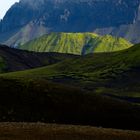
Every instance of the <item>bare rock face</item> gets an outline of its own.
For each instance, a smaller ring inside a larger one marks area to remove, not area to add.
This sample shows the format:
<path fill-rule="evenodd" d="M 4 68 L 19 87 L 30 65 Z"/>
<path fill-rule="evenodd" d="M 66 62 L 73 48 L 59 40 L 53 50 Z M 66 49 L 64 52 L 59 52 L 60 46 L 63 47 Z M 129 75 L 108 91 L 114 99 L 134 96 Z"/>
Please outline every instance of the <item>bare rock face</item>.
<path fill-rule="evenodd" d="M 11 45 L 18 43 L 22 44 L 30 40 L 39 36 L 43 31 L 43 34 L 50 32 L 92 32 L 99 29 L 101 34 L 105 34 L 109 32 L 114 35 L 117 36 L 126 37 L 127 32 L 126 27 L 133 26 L 138 27 L 134 24 L 138 24 L 140 19 L 140 0 L 134 0 L 136 1 L 128 0 L 22 0 L 18 3 L 15 3 L 8 11 L 3 19 L 0 23 L 0 41 L 5 43 Z M 131 32 L 131 35 L 129 35 L 129 41 L 133 41 L 135 43 L 139 42 L 140 40 L 138 37 L 133 38 L 135 32 Z M 37 33 L 33 33 L 36 35 L 32 37 L 31 36 L 33 28 L 42 29 L 37 31 Z M 115 33 L 114 29 L 119 31 L 121 27 L 121 34 Z M 27 32 L 29 37 L 25 39 L 25 34 L 27 37 Z M 102 32 L 103 29 L 106 29 L 106 32 Z M 110 27 L 114 30 L 110 32 Z M 31 27 L 30 24 L 32 23 L 34 24 Z M 20 41 L 18 40 L 20 33 Z M 25 28 L 29 26 L 31 28 Z M 122 29 L 123 25 L 125 28 Z"/>
<path fill-rule="evenodd" d="M 136 20 L 140 21 L 140 3 L 139 5 L 137 15 L 137 16 Z"/>

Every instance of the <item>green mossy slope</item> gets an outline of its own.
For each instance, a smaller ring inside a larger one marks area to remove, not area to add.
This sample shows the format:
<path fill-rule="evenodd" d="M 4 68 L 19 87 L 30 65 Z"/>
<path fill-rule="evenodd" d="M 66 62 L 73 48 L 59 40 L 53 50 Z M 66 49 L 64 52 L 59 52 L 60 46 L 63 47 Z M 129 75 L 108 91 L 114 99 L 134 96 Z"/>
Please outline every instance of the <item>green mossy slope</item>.
<path fill-rule="evenodd" d="M 76 54 L 80 55 L 83 54 L 83 55 L 96 52 L 112 52 L 125 49 L 130 47 L 133 45 L 124 39 L 113 37 L 109 35 L 104 36 L 100 36 L 96 34 L 92 33 L 51 33 L 47 35 L 45 35 L 43 36 L 25 44 L 24 45 L 19 47 L 21 49 L 32 51 L 41 52 L 54 52 L 65 53 Z"/>

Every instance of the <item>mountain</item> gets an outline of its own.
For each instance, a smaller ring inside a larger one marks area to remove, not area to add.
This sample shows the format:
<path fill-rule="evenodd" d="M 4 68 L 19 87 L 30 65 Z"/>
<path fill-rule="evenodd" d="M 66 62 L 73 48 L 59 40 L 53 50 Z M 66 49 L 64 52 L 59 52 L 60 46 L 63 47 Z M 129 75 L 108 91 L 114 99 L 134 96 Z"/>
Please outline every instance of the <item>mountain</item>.
<path fill-rule="evenodd" d="M 21 49 L 32 51 L 41 52 L 54 52 L 65 53 L 83 55 L 91 53 L 100 52 L 111 52 L 126 49 L 132 46 L 132 44 L 122 38 L 116 38 L 109 35 L 101 36 L 98 35 L 93 33 L 50 33 L 25 44 L 19 47 Z"/>
<path fill-rule="evenodd" d="M 16 49 L 12 48 L 2 45 L 0 45 L 0 73 L 5 72 L 16 71 L 28 69 L 35 68 L 39 67 L 53 64 L 64 60 L 70 58 L 76 57 L 77 56 L 64 54 L 50 53 L 37 53 L 33 52 L 23 51 Z"/>
<path fill-rule="evenodd" d="M 20 0 L 20 2 L 13 5 L 7 12 L 5 16 L 0 23 L 0 41 L 9 45 L 17 46 L 17 44 L 23 44 L 26 42 L 49 32 L 90 32 L 97 31 L 102 34 L 109 33 L 118 36 L 125 37 L 134 43 L 138 43 L 140 41 L 139 36 L 139 31 L 140 9 L 140 0 L 134 0 L 136 1 L 128 0 L 75 0 Z M 130 33 L 129 27 L 131 27 L 131 31 Z M 112 29 L 110 32 L 110 28 Z M 106 29 L 106 31 L 103 30 Z"/>

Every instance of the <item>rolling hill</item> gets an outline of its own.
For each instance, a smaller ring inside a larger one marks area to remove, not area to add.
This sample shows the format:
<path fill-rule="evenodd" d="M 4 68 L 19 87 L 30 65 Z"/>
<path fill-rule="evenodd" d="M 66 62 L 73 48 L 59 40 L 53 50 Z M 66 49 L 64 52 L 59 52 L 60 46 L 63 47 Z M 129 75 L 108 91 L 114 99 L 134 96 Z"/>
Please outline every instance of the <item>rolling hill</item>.
<path fill-rule="evenodd" d="M 79 56 L 70 55 L 66 54 L 50 53 L 40 53 L 25 51 L 9 47 L 4 45 L 0 45 L 0 71 L 1 73 L 13 71 L 17 71 L 29 69 L 53 64 L 64 60 L 70 58 L 77 57 Z"/>
<path fill-rule="evenodd" d="M 52 52 L 65 53 L 83 55 L 91 53 L 100 52 L 112 52 L 125 49 L 130 47 L 133 45 L 130 43 L 122 38 L 116 38 L 109 35 L 104 36 L 100 36 L 96 34 L 92 33 L 50 33 L 25 44 L 21 46 L 19 46 L 20 49 L 32 51 L 41 52 Z"/>

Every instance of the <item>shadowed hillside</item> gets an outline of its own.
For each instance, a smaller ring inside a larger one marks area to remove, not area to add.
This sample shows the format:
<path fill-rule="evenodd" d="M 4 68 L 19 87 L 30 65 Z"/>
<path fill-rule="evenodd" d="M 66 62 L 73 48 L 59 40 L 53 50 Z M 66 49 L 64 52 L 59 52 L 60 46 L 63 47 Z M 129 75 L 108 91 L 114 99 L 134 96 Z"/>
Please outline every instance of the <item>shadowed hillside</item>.
<path fill-rule="evenodd" d="M 3 72 L 16 71 L 28 69 L 44 66 L 56 63 L 64 60 L 68 58 L 72 58 L 77 56 L 65 54 L 49 53 L 39 53 L 24 51 L 20 51 L 22 50 L 12 48 L 2 45 L 0 45 L 0 72 Z"/>
<path fill-rule="evenodd" d="M 52 83 L 45 80 L 31 79 L 30 78 L 12 79 L 0 78 L 0 121 L 3 122 L 39 122 L 60 123 L 65 124 L 69 124 L 90 125 L 99 126 L 112 128 L 131 129 L 133 130 L 140 129 L 139 125 L 140 121 L 140 107 L 132 104 L 107 97 L 98 95 L 93 92 L 89 92 L 81 89 L 70 86 L 65 86 L 61 84 Z"/>

